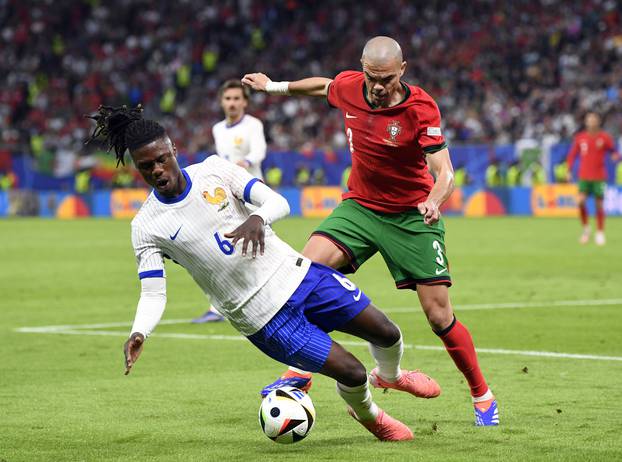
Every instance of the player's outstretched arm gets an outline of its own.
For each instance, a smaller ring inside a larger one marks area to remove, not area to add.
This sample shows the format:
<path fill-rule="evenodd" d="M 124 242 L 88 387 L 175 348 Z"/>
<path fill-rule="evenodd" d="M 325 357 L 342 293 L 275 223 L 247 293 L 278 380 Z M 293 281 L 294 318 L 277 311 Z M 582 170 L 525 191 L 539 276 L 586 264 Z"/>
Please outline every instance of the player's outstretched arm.
<path fill-rule="evenodd" d="M 441 215 L 440 210 L 440 206 L 446 201 L 453 191 L 454 187 L 454 174 L 448 149 L 446 148 L 432 154 L 428 154 L 427 158 L 428 164 L 436 179 L 435 183 L 426 201 L 417 205 L 420 212 L 424 217 L 424 223 L 429 225 L 438 222 Z"/>
<path fill-rule="evenodd" d="M 133 325 L 131 331 L 132 333 L 124 345 L 125 367 L 125 375 L 129 374 L 134 364 L 138 359 L 143 349 L 145 340 L 158 324 L 166 307 L 166 281 L 164 277 L 156 277 L 152 278 L 146 278 L 141 280 L 141 295 L 139 300 Z"/>
<path fill-rule="evenodd" d="M 242 79 L 242 83 L 249 86 L 256 91 L 263 91 L 270 94 L 285 95 L 326 96 L 328 93 L 328 87 L 333 79 L 322 77 L 313 77 L 291 82 L 274 82 L 266 75 L 262 73 L 252 73 L 245 75 Z"/>

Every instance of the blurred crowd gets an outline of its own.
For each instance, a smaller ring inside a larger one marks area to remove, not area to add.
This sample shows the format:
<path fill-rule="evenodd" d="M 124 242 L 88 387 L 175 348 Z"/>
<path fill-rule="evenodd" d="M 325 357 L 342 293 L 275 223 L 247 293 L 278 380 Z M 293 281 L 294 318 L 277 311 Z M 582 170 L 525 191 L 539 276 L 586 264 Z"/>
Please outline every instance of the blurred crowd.
<path fill-rule="evenodd" d="M 192 154 L 212 149 L 211 126 L 222 118 L 215 91 L 223 80 L 255 71 L 265 72 L 275 80 L 293 80 L 313 75 L 332 76 L 345 69 L 358 69 L 361 50 L 366 40 L 375 35 L 389 35 L 400 41 L 408 67 L 404 81 L 421 86 L 437 100 L 444 117 L 444 133 L 452 143 L 510 143 L 520 139 L 566 139 L 577 130 L 584 110 L 595 109 L 604 115 L 605 128 L 617 136 L 622 129 L 622 0 L 488 0 L 454 1 L 447 0 L 363 2 L 359 0 L 304 2 L 300 0 L 260 1 L 253 0 L 193 1 L 88 0 L 64 2 L 49 0 L 0 0 L 0 152 L 32 153 L 43 164 L 53 164 L 57 174 L 75 167 L 75 155 L 85 153 L 84 141 L 92 125 L 82 115 L 93 112 L 100 104 L 144 104 L 147 115 L 163 122 L 180 151 Z M 286 98 L 254 94 L 249 112 L 264 120 L 271 150 L 307 150 L 345 147 L 341 116 L 321 99 Z"/>

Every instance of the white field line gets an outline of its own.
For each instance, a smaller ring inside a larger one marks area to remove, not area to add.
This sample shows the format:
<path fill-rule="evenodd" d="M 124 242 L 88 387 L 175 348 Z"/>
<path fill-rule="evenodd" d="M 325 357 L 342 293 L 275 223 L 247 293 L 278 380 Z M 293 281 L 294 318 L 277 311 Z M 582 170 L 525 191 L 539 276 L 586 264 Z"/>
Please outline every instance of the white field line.
<path fill-rule="evenodd" d="M 455 305 L 454 308 L 456 312 L 467 311 L 487 310 L 508 309 L 535 308 L 566 307 L 604 306 L 609 306 L 622 305 L 622 299 L 604 299 L 596 300 L 590 299 L 588 300 L 571 300 L 549 301 L 519 302 L 500 303 L 478 304 L 471 304 Z M 422 312 L 420 308 L 408 307 L 402 307 L 386 308 L 378 307 L 383 311 L 389 313 L 414 312 Z"/>
<path fill-rule="evenodd" d="M 113 327 L 130 326 L 130 323 L 106 323 L 108 324 L 89 325 L 22 327 L 14 330 L 21 333 L 55 334 L 70 335 L 104 336 L 127 337 L 129 331 L 93 330 L 92 326 Z M 574 359 L 601 361 L 622 361 L 622 357 L 597 355 L 564 353 L 556 352 L 482 348 L 477 348 L 478 353 L 505 355 L 542 357 L 549 358 Z M 185 333 L 157 333 L 153 336 L 164 338 L 225 341 L 246 341 L 245 337 L 236 335 L 189 334 Z M 443 351 L 444 347 L 438 346 L 405 344 L 404 348 L 411 349 L 433 351 Z M 366 347 L 368 343 L 359 341 L 340 340 L 340 343 L 347 346 Z M 163 324 L 184 324 L 190 321 L 185 320 L 168 320 Z"/>
<path fill-rule="evenodd" d="M 622 299 L 606 299 L 596 300 L 591 299 L 587 300 L 574 300 L 527 302 L 494 303 L 484 304 L 467 304 L 454 306 L 455 311 L 467 311 L 509 309 L 534 308 L 563 307 L 602 306 L 609 306 L 622 305 Z M 74 325 L 63 325 L 19 328 L 15 331 L 22 332 L 29 332 L 20 329 L 42 329 L 33 332 L 49 333 L 53 331 L 79 329 L 97 329 L 128 326 L 128 322 L 114 322 L 112 323 L 105 323 Z M 423 313 L 419 307 L 391 307 L 387 308 L 379 307 L 383 312 L 390 313 L 399 313 L 404 312 Z M 180 324 L 190 323 L 191 319 L 171 319 L 160 321 L 159 325 Z"/>

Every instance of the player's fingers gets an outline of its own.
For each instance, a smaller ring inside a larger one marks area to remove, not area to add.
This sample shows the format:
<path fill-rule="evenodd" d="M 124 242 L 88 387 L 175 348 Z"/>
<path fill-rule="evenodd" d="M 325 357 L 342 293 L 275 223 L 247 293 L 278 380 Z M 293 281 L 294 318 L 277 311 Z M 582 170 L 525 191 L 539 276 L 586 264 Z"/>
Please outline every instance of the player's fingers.
<path fill-rule="evenodd" d="M 239 235 L 237 227 L 234 231 L 227 233 L 224 234 L 224 237 L 227 238 L 232 239 L 231 243 L 233 247 L 235 247 L 241 236 Z"/>
<path fill-rule="evenodd" d="M 421 214 L 424 215 L 426 214 L 426 211 L 427 209 L 424 203 L 419 203 L 417 206 L 418 209 Z"/>
<path fill-rule="evenodd" d="M 440 211 L 437 209 L 439 208 L 436 208 L 432 209 L 431 215 L 430 213 L 429 224 L 433 224 L 437 222 L 440 218 Z"/>
<path fill-rule="evenodd" d="M 133 364 L 133 362 L 129 354 L 126 354 L 125 363 L 125 375 L 128 375 L 130 371 Z"/>
<path fill-rule="evenodd" d="M 252 258 L 256 258 L 257 254 L 258 247 L 258 241 L 254 239 L 252 241 Z"/>
<path fill-rule="evenodd" d="M 232 231 L 224 234 L 224 237 L 228 238 L 232 238 L 235 237 L 238 232 L 238 229 L 240 228 L 237 228 Z"/>
<path fill-rule="evenodd" d="M 129 345 L 130 341 L 129 340 L 125 342 L 123 349 L 124 357 L 124 362 L 126 366 L 130 358 L 129 351 Z"/>
<path fill-rule="evenodd" d="M 259 240 L 260 250 L 260 255 L 264 256 L 265 244 L 264 236 L 261 236 Z"/>
<path fill-rule="evenodd" d="M 246 256 L 250 239 L 247 237 L 245 237 L 243 242 L 242 253 L 243 256 Z"/>
<path fill-rule="evenodd" d="M 429 208 L 431 209 L 427 209 L 424 215 L 424 223 L 428 225 L 432 223 L 433 209 Z"/>

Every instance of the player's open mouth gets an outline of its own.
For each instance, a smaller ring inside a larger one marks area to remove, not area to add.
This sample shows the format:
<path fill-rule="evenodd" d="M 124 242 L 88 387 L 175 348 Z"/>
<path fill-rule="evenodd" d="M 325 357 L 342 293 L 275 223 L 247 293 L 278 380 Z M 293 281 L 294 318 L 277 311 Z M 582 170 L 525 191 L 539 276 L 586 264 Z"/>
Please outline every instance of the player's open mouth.
<path fill-rule="evenodd" d="M 166 179 L 160 179 L 156 180 L 156 187 L 159 189 L 164 189 L 168 183 L 168 180 Z"/>

